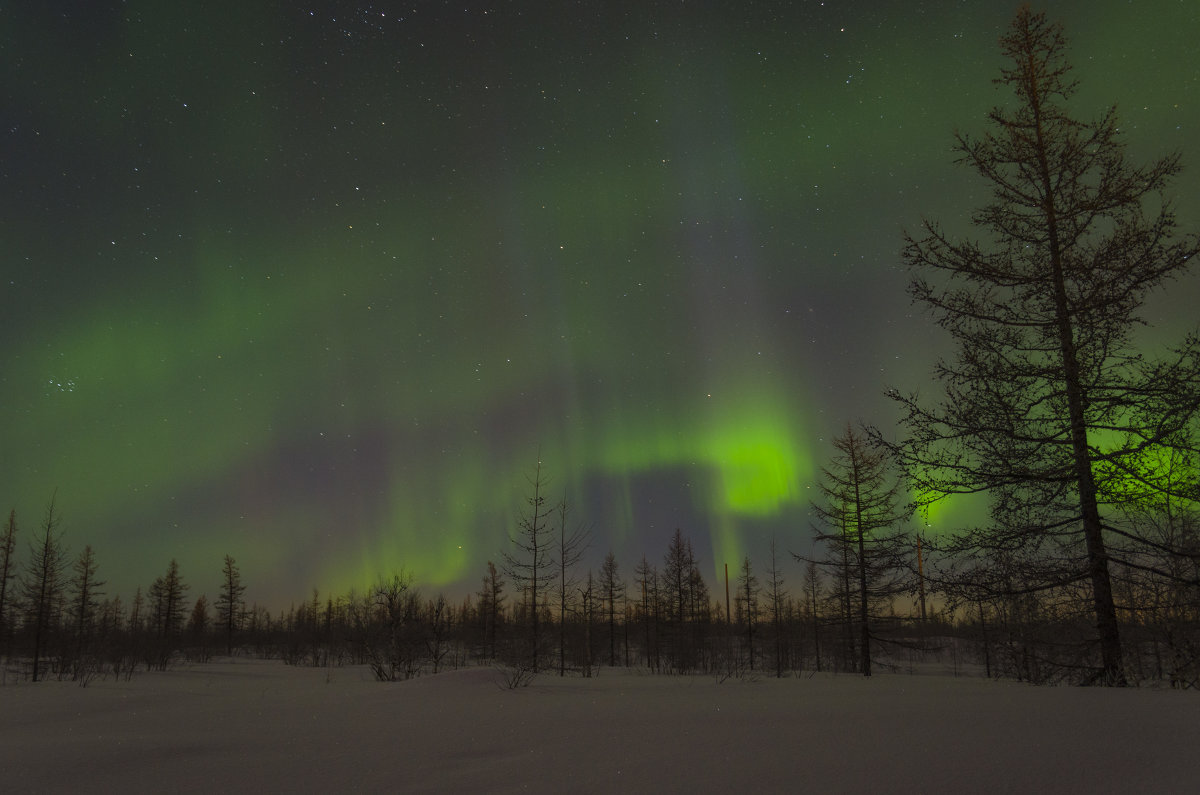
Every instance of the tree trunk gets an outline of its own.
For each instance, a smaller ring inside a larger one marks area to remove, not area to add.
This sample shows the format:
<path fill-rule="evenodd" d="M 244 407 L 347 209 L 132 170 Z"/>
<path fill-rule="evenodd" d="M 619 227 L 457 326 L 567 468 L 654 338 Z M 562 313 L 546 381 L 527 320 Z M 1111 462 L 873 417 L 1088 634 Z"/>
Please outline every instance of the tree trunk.
<path fill-rule="evenodd" d="M 1041 111 L 1041 94 L 1035 80 L 1031 78 L 1029 90 L 1030 101 L 1036 124 L 1038 162 L 1042 184 L 1058 337 L 1070 427 L 1074 468 L 1087 554 L 1088 566 L 1105 683 L 1112 685 L 1125 685 L 1120 639 L 1106 551 L 1091 464 L 1081 378 L 1073 326 L 1069 308 L 1059 235 L 1054 183 L 1047 158 Z M 1029 75 L 1038 73 L 1031 67 Z"/>

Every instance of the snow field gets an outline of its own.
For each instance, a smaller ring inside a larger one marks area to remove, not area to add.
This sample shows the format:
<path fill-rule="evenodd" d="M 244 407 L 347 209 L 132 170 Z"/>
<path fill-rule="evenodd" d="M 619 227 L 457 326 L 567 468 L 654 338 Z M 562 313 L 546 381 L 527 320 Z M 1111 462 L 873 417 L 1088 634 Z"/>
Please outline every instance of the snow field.
<path fill-rule="evenodd" d="M 272 661 L 237 659 L 134 675 L 132 681 L 95 680 L 87 689 L 64 681 L 0 686 L 0 767 L 7 792 L 489 792 L 610 792 L 1121 793 L 1189 793 L 1200 791 L 1200 694 L 1190 692 L 1036 687 L 971 678 L 888 674 L 867 678 L 825 675 L 717 683 L 713 677 L 671 677 L 604 669 L 593 679 L 539 675 L 529 687 L 508 690 L 497 669 L 472 668 L 396 683 L 376 683 L 365 668 L 304 669 Z"/>

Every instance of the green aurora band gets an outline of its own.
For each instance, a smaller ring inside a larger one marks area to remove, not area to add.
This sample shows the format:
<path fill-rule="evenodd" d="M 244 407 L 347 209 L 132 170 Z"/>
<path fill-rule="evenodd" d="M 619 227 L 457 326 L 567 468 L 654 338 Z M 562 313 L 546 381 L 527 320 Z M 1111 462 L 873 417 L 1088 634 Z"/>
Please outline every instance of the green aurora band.
<path fill-rule="evenodd" d="M 341 592 L 402 568 L 429 588 L 472 589 L 513 531 L 535 461 L 544 462 L 552 492 L 593 535 L 592 565 L 612 549 L 628 576 L 643 555 L 657 563 L 676 525 L 692 539 L 709 572 L 762 554 L 772 535 L 795 552 L 808 545 L 811 487 L 846 421 L 891 422 L 884 387 L 920 385 L 946 341 L 908 306 L 897 253 L 901 230 L 927 215 L 960 226 L 979 191 L 948 156 L 952 130 L 981 128 L 998 62 L 993 44 L 1012 11 L 933 2 L 844 13 L 808 2 L 727 18 L 638 3 L 595 20 L 415 15 L 404 22 L 366 10 L 262 11 L 238 5 L 204 16 L 138 1 L 85 20 L 9 8 L 1 42 L 17 66 L 3 83 L 13 114 L 4 166 L 0 481 L 28 539 L 55 489 L 70 548 L 93 545 L 111 593 L 127 598 L 178 558 L 195 595 L 214 597 L 222 554 L 235 556 L 257 600 L 277 608 L 310 592 Z M 1078 2 L 1049 3 L 1075 45 L 1086 107 L 1121 102 L 1135 153 L 1183 149 L 1194 185 L 1199 13 L 1186 3 Z M 1160 306 L 1163 343 L 1193 314 L 1178 294 Z M 1200 208 L 1192 194 L 1180 196 L 1180 220 L 1194 224 Z M 950 509 L 930 517 L 931 531 L 960 518 Z"/>

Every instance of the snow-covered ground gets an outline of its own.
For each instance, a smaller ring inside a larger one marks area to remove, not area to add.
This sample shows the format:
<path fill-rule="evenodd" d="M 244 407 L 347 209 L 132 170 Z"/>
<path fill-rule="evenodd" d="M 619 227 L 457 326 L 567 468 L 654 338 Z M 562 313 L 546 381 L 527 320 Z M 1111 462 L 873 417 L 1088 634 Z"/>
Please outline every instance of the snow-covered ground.
<path fill-rule="evenodd" d="M 294 668 L 276 662 L 239 659 L 136 675 L 132 681 L 95 680 L 88 688 L 57 682 L 0 686 L 0 788 L 7 792 L 474 792 L 913 792 L 1192 793 L 1200 791 L 1200 694 L 1189 692 L 1034 687 L 972 678 L 887 674 L 870 678 L 821 676 L 717 682 L 711 677 L 662 677 L 604 669 L 593 679 L 540 676 L 528 688 L 503 689 L 498 671 L 479 667 L 398 683 L 375 683 L 365 669 Z"/>

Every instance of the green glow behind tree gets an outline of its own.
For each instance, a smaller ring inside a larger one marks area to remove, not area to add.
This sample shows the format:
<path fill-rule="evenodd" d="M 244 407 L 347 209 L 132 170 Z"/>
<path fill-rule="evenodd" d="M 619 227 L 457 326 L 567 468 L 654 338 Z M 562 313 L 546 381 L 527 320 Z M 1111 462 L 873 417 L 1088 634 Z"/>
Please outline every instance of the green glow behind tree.
<path fill-rule="evenodd" d="M 897 478 L 887 451 L 879 447 L 871 448 L 865 435 L 848 427 L 845 432 L 832 441 L 836 452 L 828 466 L 823 468 L 819 489 L 822 500 L 813 504 L 813 510 L 828 529 L 816 537 L 827 549 L 827 558 L 817 563 L 839 579 L 847 636 L 847 651 L 853 646 L 849 630 L 856 619 L 858 626 L 859 670 L 865 676 L 872 676 L 870 643 L 875 637 L 871 626 L 882 611 L 890 607 L 892 598 L 908 587 L 902 572 L 911 568 L 909 540 L 902 526 L 908 517 L 900 505 L 905 483 Z M 857 616 L 853 616 L 851 600 L 857 601 Z"/>
<path fill-rule="evenodd" d="M 1176 221 L 1163 191 L 1180 169 L 1177 153 L 1140 168 L 1127 163 L 1114 108 L 1090 123 L 1076 120 L 1063 105 L 1075 92 L 1061 27 L 1024 7 L 1000 42 L 1009 63 L 995 82 L 1014 91 L 1014 101 L 989 113 L 992 129 L 979 138 L 957 135 L 958 158 L 991 185 L 992 199 L 971 216 L 985 238 L 980 242 L 958 242 L 927 221 L 919 238 L 906 235 L 904 257 L 912 273 L 911 295 L 929 308 L 958 345 L 957 359 L 937 362 L 935 373 L 945 390 L 944 400 L 931 407 L 916 396 L 893 395 L 904 408 L 904 437 L 896 447 L 920 494 L 988 493 L 993 503 L 993 526 L 964 532 L 954 551 L 999 550 L 1008 559 L 1036 561 L 1035 570 L 1025 569 L 1024 587 L 1034 589 L 1083 584 L 1090 594 L 1106 683 L 1125 682 L 1103 513 L 1109 472 L 1139 472 L 1156 448 L 1184 446 L 1200 400 L 1200 358 L 1194 336 L 1160 362 L 1138 352 L 1132 337 L 1146 294 L 1182 273 L 1197 250 L 1196 240 L 1174 240 Z"/>

